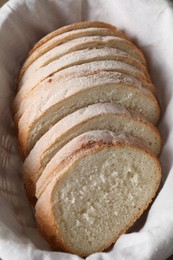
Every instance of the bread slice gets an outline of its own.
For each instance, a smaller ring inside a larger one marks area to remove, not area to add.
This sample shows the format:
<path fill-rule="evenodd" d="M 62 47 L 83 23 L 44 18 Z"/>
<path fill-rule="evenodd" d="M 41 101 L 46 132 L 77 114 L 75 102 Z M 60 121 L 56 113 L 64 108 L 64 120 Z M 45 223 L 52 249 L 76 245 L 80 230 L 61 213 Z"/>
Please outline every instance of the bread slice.
<path fill-rule="evenodd" d="M 39 58 L 27 69 L 21 79 L 20 83 L 21 85 L 30 77 L 37 71 L 41 68 L 46 66 L 53 62 L 53 61 L 58 60 L 57 67 L 57 71 L 74 65 L 81 64 L 88 62 L 92 60 L 94 61 L 101 60 L 114 60 L 123 61 L 141 70 L 143 74 L 146 78 L 150 80 L 150 76 L 149 75 L 146 67 L 144 66 L 130 55 L 126 52 L 119 50 L 115 48 L 108 47 L 98 48 L 98 49 L 94 47 L 89 49 L 88 48 L 71 52 L 67 54 L 63 55 L 59 52 L 59 48 L 55 48 Z"/>
<path fill-rule="evenodd" d="M 81 29 L 96 28 L 108 29 L 111 30 L 120 37 L 130 40 L 128 36 L 121 31 L 119 31 L 116 27 L 111 24 L 106 23 L 98 21 L 83 21 L 85 22 L 80 22 L 71 24 L 61 27 L 58 29 L 52 32 L 51 32 L 42 38 L 41 39 L 41 40 L 36 43 L 29 53 L 30 55 L 42 45 L 51 40 L 57 36 L 63 34 L 67 32 L 73 31 Z"/>
<path fill-rule="evenodd" d="M 84 29 L 88 30 L 90 28 L 105 28 L 110 31 L 112 31 L 115 36 L 125 39 L 131 43 L 138 53 L 138 59 L 145 65 L 146 65 L 146 61 L 143 54 L 140 49 L 137 48 L 126 35 L 122 32 L 118 30 L 114 26 L 107 24 L 100 23 L 100 24 L 92 22 L 85 22 L 80 24 L 82 25 L 78 26 L 73 25 L 73 29 L 69 27 L 70 30 L 67 29 L 67 27 L 62 27 L 58 32 L 58 30 L 51 33 L 47 36 L 45 37 L 49 38 L 49 40 L 45 42 L 44 39 L 46 38 L 41 39 L 41 41 L 30 51 L 28 59 L 25 62 L 22 68 L 20 76 L 24 73 L 27 68 L 37 59 L 42 55 L 52 49 L 58 45 L 66 42 L 73 38 L 76 30 Z M 38 45 L 38 44 L 39 44 L 39 48 Z"/>
<path fill-rule="evenodd" d="M 49 82 L 42 87 L 30 96 L 30 104 L 21 117 L 18 124 L 19 132 L 19 140 L 22 153 L 26 156 L 28 154 L 35 144 L 48 129 L 65 116 L 81 108 L 97 102 L 103 103 L 114 101 L 123 105 L 128 109 L 135 111 L 140 114 L 141 114 L 149 121 L 154 124 L 158 122 L 160 114 L 160 109 L 157 101 L 153 95 L 147 90 L 131 83 L 131 79 L 127 77 L 123 78 L 121 73 L 119 79 L 117 73 L 109 72 L 105 72 L 85 77 L 77 78 L 66 82 L 62 85 L 55 82 L 50 86 Z"/>
<path fill-rule="evenodd" d="M 135 113 L 131 113 L 121 106 L 114 103 L 97 103 L 84 108 L 78 110 L 62 119 L 43 135 L 41 139 L 39 140 L 31 151 L 29 155 L 26 159 L 24 163 L 23 171 L 24 175 L 24 181 L 27 193 L 30 201 L 34 201 L 35 193 L 35 185 L 39 177 L 39 183 L 42 183 L 44 179 L 41 175 L 43 171 L 48 163 L 57 152 L 67 143 L 77 136 L 85 132 L 92 130 L 102 129 L 106 129 L 131 136 L 136 137 L 150 149 L 156 156 L 159 155 L 161 148 L 161 138 L 158 130 L 151 124 L 147 121 L 141 118 L 137 117 Z M 42 187 L 42 184 L 39 185 Z"/>
<path fill-rule="evenodd" d="M 119 61 L 113 60 L 104 60 L 100 61 L 96 61 L 90 62 L 85 66 L 84 65 L 86 64 L 82 64 L 77 66 L 76 67 L 71 69 L 75 72 L 75 68 L 78 74 L 80 70 L 81 71 L 85 67 L 87 71 L 87 67 L 88 68 L 88 72 L 93 73 L 90 69 L 91 68 L 95 69 L 96 70 L 105 70 L 119 72 L 139 80 L 142 84 L 142 86 L 148 89 L 156 96 L 156 90 L 153 84 L 149 81 L 148 81 L 144 75 L 142 75 L 141 71 L 133 66 L 127 64 L 127 63 Z M 40 83 L 48 82 L 46 80 L 47 78 L 49 82 L 49 78 L 52 77 L 52 74 L 47 72 L 47 68 L 43 66 L 42 71 L 38 72 L 37 72 L 28 80 L 26 82 L 17 94 L 14 100 L 13 105 L 13 110 L 15 114 L 18 110 L 22 101 L 35 89 L 39 87 Z M 64 78 L 65 78 L 68 72 L 71 74 L 72 73 L 70 69 L 72 67 L 65 69 L 59 74 L 56 73 L 56 76 L 61 76 Z M 54 64 L 54 67 L 58 68 L 58 64 Z M 49 64 L 50 69 L 51 71 L 53 67 Z M 31 82 L 33 77 L 35 83 Z M 43 80 L 43 72 L 45 76 Z M 64 72 L 64 77 L 62 76 Z M 79 67 L 82 66 L 81 68 Z M 54 72 L 53 75 L 55 74 Z"/>
<path fill-rule="evenodd" d="M 58 165 L 58 154 L 52 159 L 53 163 L 57 168 L 53 166 L 54 170 L 54 177 L 40 197 L 36 205 L 36 219 L 38 227 L 53 249 L 57 250 L 61 250 L 82 256 L 87 256 L 95 252 L 101 251 L 107 248 L 116 241 L 121 234 L 127 231 L 149 205 L 155 195 L 160 183 L 161 177 L 161 168 L 158 159 L 138 142 L 124 137 L 120 137 L 111 132 L 95 131 L 79 136 L 68 143 L 66 161 L 64 169 L 59 172 Z"/>

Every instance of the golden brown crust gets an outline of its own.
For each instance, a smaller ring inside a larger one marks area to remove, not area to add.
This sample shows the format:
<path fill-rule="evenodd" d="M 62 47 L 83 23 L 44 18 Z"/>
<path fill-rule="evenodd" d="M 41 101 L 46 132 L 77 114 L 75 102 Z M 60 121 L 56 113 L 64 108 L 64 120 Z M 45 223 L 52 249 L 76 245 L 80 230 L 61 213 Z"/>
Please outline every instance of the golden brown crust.
<path fill-rule="evenodd" d="M 48 186 L 41 196 L 37 202 L 36 207 L 36 219 L 40 230 L 42 234 L 49 242 L 51 246 L 54 250 L 61 250 L 65 252 L 69 252 L 78 255 L 82 257 L 86 257 L 88 255 L 84 255 L 79 251 L 77 251 L 72 248 L 68 248 L 68 247 L 62 239 L 62 235 L 58 229 L 58 226 L 56 222 L 53 204 L 53 195 L 57 186 L 60 185 L 61 180 L 68 172 L 66 171 L 58 172 L 58 174 L 52 181 Z M 159 161 L 156 158 L 149 150 L 142 147 L 143 151 L 148 154 L 153 158 L 157 160 L 158 172 L 158 176 L 156 186 L 154 187 L 152 195 L 148 199 L 143 207 L 138 212 L 136 215 L 126 227 L 121 231 L 119 233 L 112 241 L 108 241 L 108 243 L 101 248 L 98 248 L 95 252 L 103 251 L 109 247 L 113 243 L 117 240 L 119 236 L 127 231 L 142 214 L 151 202 L 155 195 L 159 187 L 161 178 L 161 169 Z M 107 144 L 103 142 L 92 142 L 88 146 L 86 145 L 87 150 L 91 145 L 92 149 L 96 144 L 96 148 L 91 151 L 88 150 L 91 153 L 95 152 L 98 148 L 102 148 L 106 146 L 112 146 L 116 144 L 113 142 L 107 142 Z M 122 147 L 122 142 L 116 142 L 117 147 Z M 134 145 L 133 143 L 133 148 L 141 149 L 140 145 Z M 51 239 L 53 234 L 54 239 Z M 49 208 L 52 204 L 51 209 Z M 49 203 L 46 202 L 49 201 Z M 46 219 L 46 221 L 43 220 Z"/>

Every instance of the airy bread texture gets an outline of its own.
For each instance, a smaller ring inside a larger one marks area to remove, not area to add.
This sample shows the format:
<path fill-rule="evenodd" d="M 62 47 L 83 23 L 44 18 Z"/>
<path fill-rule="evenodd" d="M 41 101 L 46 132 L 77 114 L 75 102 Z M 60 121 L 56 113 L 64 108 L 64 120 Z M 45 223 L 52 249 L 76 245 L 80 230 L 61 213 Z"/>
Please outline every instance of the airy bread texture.
<path fill-rule="evenodd" d="M 63 87 L 57 88 L 57 82 L 50 88 L 48 84 L 43 88 L 43 86 L 38 93 L 36 88 L 36 94 L 31 96 L 31 104 L 25 111 L 20 119 L 18 124 L 19 130 L 19 140 L 22 153 L 26 156 L 28 154 L 35 144 L 48 129 L 65 116 L 81 108 L 94 103 L 117 102 L 121 104 L 126 108 L 142 114 L 149 121 L 156 125 L 160 115 L 160 109 L 157 101 L 151 93 L 145 89 L 134 85 L 123 82 L 122 78 L 119 80 L 113 72 L 106 72 L 75 79 L 64 83 Z"/>
<path fill-rule="evenodd" d="M 49 179 L 47 168 L 49 167 L 48 163 L 57 152 L 65 145 L 74 138 L 79 135 L 90 130 L 103 129 L 111 130 L 117 133 L 121 133 L 138 138 L 143 143 L 155 154 L 159 155 L 161 148 L 161 138 L 159 132 L 156 127 L 155 127 L 147 121 L 138 117 L 135 113 L 131 113 L 121 106 L 113 103 L 97 103 L 81 109 L 67 116 L 61 120 L 46 132 L 36 144 L 25 161 L 23 173 L 24 173 L 24 180 L 26 191 L 30 201 L 35 201 L 35 188 L 37 180 L 39 179 L 37 186 L 38 190 L 44 190 L 47 184 L 45 181 Z M 67 152 L 65 149 L 65 157 L 67 156 Z M 47 164 L 46 170 L 45 168 Z"/>
<path fill-rule="evenodd" d="M 157 158 L 140 143 L 122 136 L 120 137 L 111 132 L 97 131 L 86 133 L 73 139 L 73 144 L 71 152 L 73 155 L 71 159 L 61 171 L 55 169 L 54 177 L 44 192 L 38 200 L 36 206 L 36 218 L 38 227 L 43 235 L 49 242 L 53 249 L 61 250 L 82 256 L 87 256 L 95 252 L 101 251 L 109 247 L 124 232 L 135 222 L 147 207 L 155 195 L 159 185 L 161 177 L 161 171 L 160 164 Z M 74 153 L 74 145 L 76 149 Z"/>
<path fill-rule="evenodd" d="M 138 54 L 137 55 L 139 60 L 145 65 L 146 65 L 146 61 L 143 54 L 130 40 L 125 34 L 120 31 L 116 29 L 116 27 L 110 25 L 102 22 L 80 22 L 82 23 L 78 23 L 61 28 L 58 30 L 51 33 L 45 37 L 38 43 L 34 46 L 32 50 L 30 51 L 29 56 L 25 62 L 21 70 L 20 77 L 18 78 L 22 78 L 21 77 L 27 68 L 37 59 L 45 53 L 54 48 L 60 44 L 64 43 L 74 38 L 73 37 L 73 36 L 68 36 L 71 34 L 65 34 L 68 32 L 73 31 L 72 34 L 74 36 L 75 30 L 81 29 L 85 29 L 88 30 L 88 28 L 106 28 L 110 31 L 113 32 L 114 35 L 124 39 L 128 40 L 130 44 L 131 44 Z"/>

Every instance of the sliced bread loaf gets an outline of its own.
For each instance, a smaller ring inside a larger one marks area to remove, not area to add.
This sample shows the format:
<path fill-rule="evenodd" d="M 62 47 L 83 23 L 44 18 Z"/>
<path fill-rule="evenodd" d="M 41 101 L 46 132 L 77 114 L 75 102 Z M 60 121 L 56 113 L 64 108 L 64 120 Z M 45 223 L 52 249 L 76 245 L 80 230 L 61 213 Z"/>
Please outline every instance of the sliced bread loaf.
<path fill-rule="evenodd" d="M 77 137 L 67 144 L 67 155 L 63 170 L 59 170 L 59 157 L 57 153 L 52 160 L 53 164 L 53 178 L 47 187 L 43 192 L 36 205 L 36 216 L 37 224 L 42 234 L 49 242 L 53 249 L 57 250 L 61 250 L 82 256 L 87 256 L 95 252 L 101 251 L 107 248 L 136 221 L 147 207 L 155 195 L 160 183 L 161 175 L 161 169 L 160 164 L 157 158 L 141 144 L 137 140 L 116 136 L 113 132 L 93 131 Z"/>
<path fill-rule="evenodd" d="M 114 101 L 123 105 L 128 109 L 133 110 L 140 114 L 140 113 L 149 121 L 156 125 L 160 115 L 160 109 L 157 101 L 153 95 L 147 90 L 136 85 L 131 84 L 131 78 L 123 78 L 121 74 L 119 80 L 117 75 L 112 72 L 105 72 L 85 77 L 78 78 L 65 82 L 63 86 L 57 88 L 58 84 L 57 82 L 50 87 L 48 83 L 38 91 L 38 89 L 30 96 L 31 100 L 31 104 L 25 111 L 19 121 L 18 127 L 19 129 L 19 140 L 22 153 L 26 156 L 28 154 L 35 144 L 48 129 L 65 116 L 81 108 L 97 102 L 104 103 Z"/>
<path fill-rule="evenodd" d="M 106 129 L 120 133 L 126 134 L 127 136 L 131 136 L 136 137 L 150 149 L 154 154 L 159 155 L 161 148 L 161 138 L 158 130 L 153 125 L 141 118 L 137 117 L 135 113 L 131 113 L 121 106 L 114 103 L 97 103 L 81 109 L 67 116 L 61 120 L 45 133 L 42 137 L 36 144 L 25 161 L 23 169 L 24 175 L 24 181 L 27 193 L 30 201 L 34 201 L 35 193 L 35 185 L 39 177 L 39 183 L 44 182 L 45 177 L 40 176 L 48 163 L 52 158 L 64 145 L 70 141 L 75 137 L 85 132 L 92 130 L 102 129 Z M 42 186 L 40 183 L 40 187 Z"/>
<path fill-rule="evenodd" d="M 161 179 L 161 168 L 158 158 L 161 147 L 161 138 L 156 126 L 160 116 L 160 110 L 155 89 L 148 73 L 146 61 L 143 54 L 124 33 L 118 31 L 116 27 L 100 22 L 82 22 L 61 28 L 51 33 L 39 41 L 32 49 L 19 75 L 19 89 L 13 104 L 14 119 L 18 127 L 19 146 L 22 156 L 26 159 L 24 163 L 24 182 L 29 199 L 36 204 L 36 220 L 40 231 L 53 249 L 71 253 L 84 257 L 107 248 L 137 220 L 155 196 Z"/>

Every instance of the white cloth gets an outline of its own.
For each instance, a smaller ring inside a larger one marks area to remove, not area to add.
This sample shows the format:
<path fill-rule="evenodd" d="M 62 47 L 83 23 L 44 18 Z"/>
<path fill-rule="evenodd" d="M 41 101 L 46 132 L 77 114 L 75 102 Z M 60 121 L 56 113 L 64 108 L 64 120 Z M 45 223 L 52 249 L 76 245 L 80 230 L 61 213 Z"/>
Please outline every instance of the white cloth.
<path fill-rule="evenodd" d="M 50 251 L 49 247 L 36 230 L 33 216 L 23 188 L 21 170 L 22 164 L 18 154 L 11 111 L 11 103 L 14 96 L 16 84 L 16 77 L 20 67 L 30 49 L 36 41 L 49 32 L 59 27 L 70 23 L 87 20 L 99 20 L 111 23 L 127 33 L 143 50 L 146 56 L 153 81 L 158 90 L 158 96 L 162 112 L 162 117 L 159 126 L 163 139 L 163 148 L 161 158 L 163 169 L 163 186 L 151 208 L 144 226 L 139 232 L 133 232 L 121 236 L 111 250 L 106 253 L 100 253 L 89 256 L 87 260 L 96 260 L 100 259 L 111 260 L 163 260 L 173 254 L 173 6 L 170 1 L 153 0 L 50 0 L 12 0 L 0 9 L 0 257 L 4 260 L 51 260 L 55 259 L 62 260 L 76 260 L 81 258 L 73 255 Z"/>

